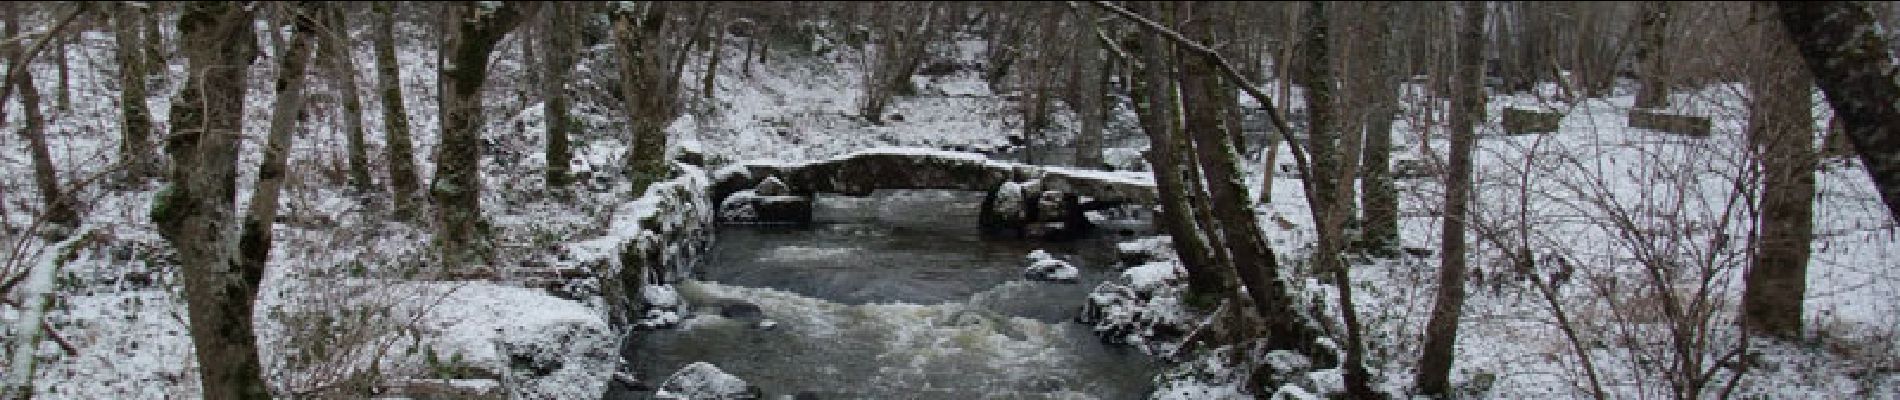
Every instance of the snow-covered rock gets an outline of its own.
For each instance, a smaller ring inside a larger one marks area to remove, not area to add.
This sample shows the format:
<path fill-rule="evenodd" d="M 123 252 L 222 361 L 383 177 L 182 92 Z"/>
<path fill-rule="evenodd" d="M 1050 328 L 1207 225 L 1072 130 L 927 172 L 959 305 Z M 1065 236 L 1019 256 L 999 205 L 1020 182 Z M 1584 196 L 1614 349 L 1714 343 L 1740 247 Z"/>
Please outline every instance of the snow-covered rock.
<path fill-rule="evenodd" d="M 635 327 L 642 329 L 665 329 L 678 326 L 683 317 L 681 313 L 683 302 L 677 291 L 670 285 L 646 285 L 640 289 L 642 299 L 644 304 L 641 316 L 635 323 Z"/>
<path fill-rule="evenodd" d="M 1079 270 L 1069 262 L 1063 260 L 1050 258 L 1033 262 L 1023 273 L 1026 279 L 1041 281 L 1048 281 L 1064 283 L 1076 283 L 1079 277 Z"/>
<path fill-rule="evenodd" d="M 1042 249 L 1034 249 L 1026 257 L 1027 261 L 1033 264 L 1034 263 L 1042 261 L 1056 259 L 1053 255 Z"/>
<path fill-rule="evenodd" d="M 1154 236 L 1116 244 L 1117 255 L 1123 264 L 1130 265 L 1140 265 L 1174 256 L 1170 236 Z"/>
<path fill-rule="evenodd" d="M 746 190 L 731 194 L 721 201 L 718 215 L 720 222 L 731 224 L 780 224 L 807 225 L 813 221 L 813 205 L 811 197 L 792 195 L 764 195 L 755 190 Z M 787 190 L 782 188 L 770 190 L 783 193 Z M 761 184 L 761 189 L 771 185 Z"/>
<path fill-rule="evenodd" d="M 1115 279 L 1101 284 L 1091 291 L 1080 318 L 1081 322 L 1091 324 L 1093 330 L 1105 341 L 1132 345 L 1151 355 L 1171 356 L 1180 345 L 1180 341 L 1193 329 L 1199 319 L 1187 307 L 1181 298 L 1186 291 L 1185 272 L 1170 251 L 1155 256 L 1160 259 L 1126 269 Z M 1144 240 L 1123 244 L 1123 250 L 1134 248 L 1165 251 L 1165 248 L 1154 248 L 1162 241 Z"/>
<path fill-rule="evenodd" d="M 680 297 L 677 291 L 670 285 L 648 285 L 641 289 L 642 298 L 648 307 L 678 308 L 681 303 Z"/>
<path fill-rule="evenodd" d="M 655 398 L 664 399 L 697 400 L 720 399 L 757 399 L 762 397 L 758 388 L 750 385 L 745 381 L 721 370 L 712 364 L 704 362 L 695 362 L 674 373 L 663 381 L 655 394 Z"/>

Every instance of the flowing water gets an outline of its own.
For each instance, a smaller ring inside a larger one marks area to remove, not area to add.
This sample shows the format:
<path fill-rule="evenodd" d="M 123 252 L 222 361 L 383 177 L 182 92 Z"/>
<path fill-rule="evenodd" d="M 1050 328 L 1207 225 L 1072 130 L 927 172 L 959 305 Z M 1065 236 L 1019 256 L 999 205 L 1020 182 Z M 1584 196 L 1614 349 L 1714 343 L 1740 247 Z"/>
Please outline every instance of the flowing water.
<path fill-rule="evenodd" d="M 943 191 L 882 192 L 869 198 L 821 197 L 816 203 L 816 225 L 806 229 L 724 226 L 698 280 L 677 286 L 694 313 L 678 330 L 637 332 L 624 350 L 631 370 L 652 386 L 691 362 L 706 361 L 759 387 L 770 398 L 828 399 L 1141 398 L 1160 366 L 1136 351 L 1104 345 L 1073 319 L 1089 288 L 1117 273 L 1111 245 L 1118 233 L 1061 243 L 1034 243 L 1008 238 L 987 238 L 978 234 L 976 212 L 982 193 Z M 1074 263 L 1082 271 L 1080 283 L 1029 282 L 1021 276 L 1027 252 L 1040 248 Z M 609 398 L 640 398 L 652 395 L 617 386 Z M 761 319 L 776 325 L 761 329 Z"/>

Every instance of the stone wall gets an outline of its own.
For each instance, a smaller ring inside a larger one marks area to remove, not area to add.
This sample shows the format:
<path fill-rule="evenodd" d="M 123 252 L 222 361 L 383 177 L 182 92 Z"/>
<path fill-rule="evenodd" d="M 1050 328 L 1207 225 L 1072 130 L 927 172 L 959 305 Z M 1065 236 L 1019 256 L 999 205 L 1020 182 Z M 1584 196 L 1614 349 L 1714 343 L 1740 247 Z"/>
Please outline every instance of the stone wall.
<path fill-rule="evenodd" d="M 638 319 L 645 306 L 640 295 L 643 285 L 673 283 L 689 276 L 702 260 L 714 237 L 714 210 L 709 195 L 710 181 L 702 167 L 675 162 L 675 178 L 652 185 L 641 197 L 617 206 L 604 236 L 566 245 L 568 253 L 598 277 L 610 324 L 616 330 L 628 329 Z"/>

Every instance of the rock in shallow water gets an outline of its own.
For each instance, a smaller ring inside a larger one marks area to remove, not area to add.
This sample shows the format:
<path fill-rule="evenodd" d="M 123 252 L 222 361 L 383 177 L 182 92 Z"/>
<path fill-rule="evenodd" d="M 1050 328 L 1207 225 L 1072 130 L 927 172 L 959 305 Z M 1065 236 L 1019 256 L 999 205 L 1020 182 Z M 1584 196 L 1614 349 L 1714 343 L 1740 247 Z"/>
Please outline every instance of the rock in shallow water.
<path fill-rule="evenodd" d="M 1065 283 L 1076 283 L 1079 279 L 1079 270 L 1068 262 L 1058 259 L 1051 258 L 1033 262 L 1031 266 L 1027 267 L 1024 271 L 1025 278 L 1038 281 L 1047 281 Z"/>
<path fill-rule="evenodd" d="M 689 399 L 693 400 L 712 399 L 758 399 L 762 397 L 758 388 L 735 376 L 721 370 L 712 364 L 704 362 L 696 362 L 685 367 L 668 377 L 656 392 L 655 397 L 661 399 Z"/>

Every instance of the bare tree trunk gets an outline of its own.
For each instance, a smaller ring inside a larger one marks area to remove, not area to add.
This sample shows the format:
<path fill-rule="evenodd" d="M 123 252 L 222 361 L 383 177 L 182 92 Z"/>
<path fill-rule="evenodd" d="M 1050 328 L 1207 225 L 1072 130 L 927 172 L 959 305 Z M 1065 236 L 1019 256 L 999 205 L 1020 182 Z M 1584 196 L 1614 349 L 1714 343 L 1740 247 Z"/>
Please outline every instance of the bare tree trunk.
<path fill-rule="evenodd" d="M 1644 1 L 1636 55 L 1641 67 L 1641 80 L 1635 102 L 1637 108 L 1659 108 L 1668 106 L 1669 82 L 1667 56 L 1663 53 L 1666 34 L 1673 10 L 1672 3 L 1667 1 Z"/>
<path fill-rule="evenodd" d="M 1363 123 L 1368 113 L 1351 113 L 1343 106 L 1344 102 L 1325 101 L 1342 98 L 1354 104 L 1369 103 L 1367 78 L 1359 76 L 1341 86 L 1343 96 L 1331 96 L 1333 82 L 1338 80 L 1331 67 L 1318 70 L 1311 81 L 1323 96 L 1314 115 L 1327 117 L 1325 121 L 1316 121 L 1314 133 L 1317 141 L 1338 140 L 1331 159 L 1337 164 L 1325 175 L 1326 185 L 1314 184 L 1311 188 L 1333 191 L 1329 193 L 1308 193 L 1308 197 L 1325 199 L 1320 207 L 1312 207 L 1318 237 L 1315 256 L 1316 269 L 1336 283 L 1345 337 L 1345 384 L 1348 397 L 1362 399 L 1374 397 L 1364 359 L 1364 341 L 1353 296 L 1354 286 L 1350 279 L 1350 265 L 1345 262 L 1345 252 L 1352 241 L 1344 229 L 1355 216 L 1353 203 L 1355 183 L 1364 141 Z M 1338 69 L 1348 74 L 1366 75 L 1358 63 L 1378 56 L 1365 56 L 1366 47 L 1343 45 L 1363 40 L 1364 33 L 1348 29 L 1337 33 L 1327 25 L 1334 24 L 1328 4 L 1313 1 L 1309 6 L 1315 45 L 1310 51 L 1309 64 L 1328 65 L 1337 61 L 1345 66 Z M 1330 42 L 1336 34 L 1343 34 L 1336 58 Z M 1353 8 L 1361 4 L 1342 5 Z"/>
<path fill-rule="evenodd" d="M 31 160 L 34 181 L 44 207 L 39 217 L 47 228 L 43 231 L 53 238 L 63 238 L 73 229 L 78 227 L 79 218 L 72 205 L 72 200 L 63 194 L 51 158 L 45 132 L 46 118 L 42 113 L 40 95 L 27 67 L 31 62 L 31 57 L 21 50 L 17 41 L 5 45 L 5 57 L 10 63 L 20 66 L 17 73 L 10 74 L 12 79 L 11 86 L 20 93 L 20 100 L 24 121 L 18 133 L 27 141 Z M 7 12 L 4 36 L 10 38 L 19 36 L 18 30 L 20 18 L 18 12 Z M 18 6 L 9 4 L 10 11 L 17 11 Z M 57 42 L 57 38 L 46 38 Z M 55 35 L 59 32 L 49 32 Z"/>
<path fill-rule="evenodd" d="M 570 103 L 567 87 L 578 50 L 574 28 L 578 22 L 573 4 L 557 3 L 544 4 L 548 8 L 547 25 L 542 33 L 545 41 L 544 90 L 547 135 L 545 153 L 547 164 L 545 176 L 548 188 L 559 188 L 570 184 L 570 163 L 572 159 L 570 140 L 573 124 L 569 111 Z"/>
<path fill-rule="evenodd" d="M 177 251 L 183 274 L 191 337 L 196 352 L 204 399 L 265 399 L 270 395 L 262 377 L 251 316 L 261 271 L 235 268 L 230 249 L 234 208 L 238 139 L 242 130 L 246 69 L 232 66 L 248 66 L 258 51 L 250 12 L 243 6 L 225 2 L 192 2 L 184 5 L 178 25 L 181 47 L 187 57 L 188 77 L 171 109 L 172 133 L 166 139 L 165 148 L 172 158 L 169 184 L 156 198 L 150 214 L 160 233 Z"/>
<path fill-rule="evenodd" d="M 1196 278 L 1214 275 L 1218 269 L 1228 267 L 1213 260 L 1213 248 L 1201 231 L 1190 200 L 1195 194 L 1189 190 L 1184 174 L 1185 169 L 1195 167 L 1183 152 L 1178 133 L 1180 120 L 1169 73 L 1172 58 L 1166 42 L 1152 35 L 1142 35 L 1140 39 L 1128 40 L 1130 50 L 1140 55 L 1142 65 L 1130 87 L 1139 120 L 1150 141 L 1147 157 L 1152 167 L 1162 209 L 1162 227 L 1167 232 L 1188 276 L 1190 298 L 1218 298 L 1225 295 L 1216 281 Z M 1150 6 L 1144 2 L 1137 6 Z"/>
<path fill-rule="evenodd" d="M 116 58 L 120 65 L 119 76 L 121 91 L 120 102 L 122 138 L 119 157 L 124 167 L 120 181 L 128 183 L 141 182 L 158 174 L 157 158 L 152 149 L 152 135 L 153 121 L 147 101 L 146 79 L 153 65 L 146 63 L 145 49 L 139 39 L 138 33 L 140 29 L 138 11 L 131 6 L 114 2 L 112 18 L 115 25 Z"/>
<path fill-rule="evenodd" d="M 71 38 L 66 36 L 62 36 L 54 39 L 55 47 L 53 51 L 54 60 L 56 64 L 58 77 L 55 104 L 57 110 L 64 112 L 71 110 L 70 65 L 66 47 Z"/>
<path fill-rule="evenodd" d="M 1397 69 L 1392 65 L 1398 61 L 1391 42 L 1392 20 L 1395 16 L 1394 5 L 1389 2 L 1379 2 L 1366 17 L 1373 31 L 1365 45 L 1371 58 L 1363 61 L 1368 65 L 1370 75 L 1364 78 L 1373 83 L 1367 86 L 1369 100 L 1363 157 L 1363 188 L 1361 202 L 1364 208 L 1363 248 L 1375 254 L 1395 254 L 1399 245 L 1397 222 L 1398 198 L 1390 167 L 1393 119 L 1398 111 L 1398 82 Z"/>
<path fill-rule="evenodd" d="M 315 17 L 321 19 L 316 38 L 322 56 L 317 57 L 321 69 L 329 74 L 340 95 L 347 149 L 349 185 L 360 193 L 369 193 L 377 190 L 369 171 L 367 148 L 363 123 L 363 113 L 353 58 L 352 43 L 341 5 L 319 7 L 321 15 Z"/>
<path fill-rule="evenodd" d="M 140 19 L 144 26 L 143 38 L 144 42 L 143 48 L 146 53 L 143 62 L 152 73 L 166 73 L 168 63 L 167 58 L 168 54 L 165 37 L 160 27 L 163 12 L 157 8 L 158 2 L 148 2 L 141 8 Z"/>
<path fill-rule="evenodd" d="M 389 176 L 396 218 L 406 220 L 414 218 L 420 210 L 418 195 L 420 188 L 420 179 L 417 172 L 408 116 L 403 102 L 402 82 L 395 53 L 394 27 L 396 22 L 393 12 L 394 2 L 380 1 L 373 4 L 373 10 L 379 16 L 374 37 L 379 91 L 384 114 L 385 135 L 388 148 Z"/>
<path fill-rule="evenodd" d="M 715 13 L 710 18 L 711 24 L 706 28 L 707 37 L 705 42 L 709 57 L 706 69 L 701 78 L 701 96 L 708 99 L 712 98 L 718 69 L 722 56 L 725 39 L 725 32 L 723 26 L 723 18 Z"/>
<path fill-rule="evenodd" d="M 1292 87 L 1300 78 L 1295 77 L 1294 67 L 1298 41 L 1300 14 L 1294 11 L 1298 3 L 1282 3 L 1285 11 L 1285 31 L 1280 50 L 1274 66 L 1276 79 L 1279 80 L 1278 97 L 1282 99 L 1291 99 Z M 1257 198 L 1259 202 L 1265 203 L 1271 201 L 1273 189 L 1273 180 L 1278 171 L 1278 141 L 1270 141 L 1266 149 L 1263 165 L 1261 189 Z M 1274 117 L 1284 121 L 1288 116 L 1280 115 Z M 1279 110 L 1268 110 L 1268 112 L 1279 112 Z M 1303 67 L 1300 73 L 1304 74 Z"/>
<path fill-rule="evenodd" d="M 1107 63 L 1102 56 L 1101 44 L 1091 38 L 1092 32 L 1086 29 L 1073 29 L 1079 34 L 1073 44 L 1078 46 L 1072 77 L 1070 103 L 1080 123 L 1080 128 L 1075 141 L 1076 151 L 1072 165 L 1083 168 L 1097 169 L 1103 166 L 1102 144 L 1103 126 L 1107 116 L 1105 96 L 1107 83 L 1106 76 Z M 1092 21 L 1094 17 L 1093 9 L 1081 9 L 1081 18 Z"/>
<path fill-rule="evenodd" d="M 627 173 L 632 182 L 633 196 L 643 194 L 648 186 L 666 178 L 671 169 L 664 155 L 669 141 L 665 129 L 678 113 L 679 78 L 670 69 L 672 52 L 666 47 L 666 39 L 669 4 L 663 2 L 646 4 L 644 10 L 636 10 L 629 6 L 621 6 L 612 13 L 615 25 L 615 36 L 621 50 L 621 73 L 629 115 L 632 120 L 633 141 L 627 157 Z"/>
<path fill-rule="evenodd" d="M 1900 109 L 1893 104 L 1893 99 L 1900 98 L 1900 71 L 1894 70 L 1888 39 L 1882 36 L 1871 13 L 1862 5 L 1850 2 L 1829 1 L 1825 2 L 1781 2 L 1777 4 L 1779 17 L 1792 41 L 1799 49 L 1813 77 L 1825 94 L 1838 119 L 1844 121 L 1849 139 L 1895 221 L 1900 221 Z"/>
<path fill-rule="evenodd" d="M 1169 94 L 1179 93 L 1167 97 L 1169 107 L 1180 111 L 1177 117 L 1182 125 L 1171 130 L 1177 147 L 1174 151 L 1179 155 L 1184 166 L 1180 171 L 1185 191 L 1184 196 L 1208 249 L 1208 265 L 1216 266 L 1198 275 L 1189 275 L 1190 286 L 1208 289 L 1192 291 L 1186 299 L 1188 305 L 1211 310 L 1219 301 L 1235 295 L 1236 267 L 1228 238 L 1220 228 L 1223 223 L 1215 213 L 1208 175 L 1204 173 L 1208 164 L 1216 162 L 1210 154 L 1198 151 L 1196 138 L 1203 135 L 1227 136 L 1231 128 L 1221 106 L 1224 102 L 1217 80 L 1208 83 L 1209 77 L 1200 75 L 1208 72 L 1203 60 L 1187 58 L 1184 50 L 1176 49 L 1175 58 L 1184 60 Z M 1191 18 L 1194 6 L 1177 3 L 1165 15 L 1172 14 L 1183 20 Z M 1186 34 L 1200 34 L 1204 40 L 1208 32 L 1197 24 L 1189 24 L 1184 30 Z M 1171 25 L 1184 26 L 1181 20 L 1172 20 Z"/>
<path fill-rule="evenodd" d="M 908 3 L 897 11 L 902 15 L 889 17 L 895 21 L 883 24 L 883 32 L 879 35 L 877 53 L 868 68 L 870 72 L 864 83 L 866 92 L 860 110 L 861 116 L 874 123 L 882 123 L 883 113 L 895 96 L 908 91 L 911 86 L 910 78 L 921 62 L 933 33 L 939 13 L 938 6 L 935 2 Z"/>
<path fill-rule="evenodd" d="M 442 127 L 441 143 L 435 156 L 437 169 L 429 188 L 430 198 L 435 205 L 436 241 L 444 264 L 451 266 L 463 266 L 484 263 L 493 256 L 487 241 L 486 223 L 481 215 L 480 194 L 483 189 L 480 170 L 482 113 L 483 107 L 481 89 L 486 78 L 489 57 L 499 41 L 523 19 L 520 3 L 502 3 L 499 7 L 484 3 L 463 2 L 451 6 L 452 24 L 442 51 L 446 62 L 439 72 Z"/>
<path fill-rule="evenodd" d="M 1301 177 L 1310 182 L 1313 189 L 1309 194 L 1309 204 L 1316 219 L 1325 214 L 1331 207 L 1342 206 L 1334 196 L 1338 194 L 1337 186 L 1350 184 L 1339 180 L 1340 161 L 1339 140 L 1343 135 L 1339 128 L 1336 115 L 1335 78 L 1332 72 L 1326 3 L 1315 1 L 1308 3 L 1306 17 L 1305 51 L 1303 63 L 1302 85 L 1307 89 L 1305 98 L 1307 105 L 1308 124 L 1307 135 L 1313 165 L 1312 176 Z"/>
<path fill-rule="evenodd" d="M 1801 338 L 1806 271 L 1811 251 L 1817 153 L 1813 146 L 1814 138 L 1810 79 L 1799 63 L 1799 54 L 1778 24 L 1760 24 L 1760 58 L 1746 75 L 1750 96 L 1748 136 L 1763 177 L 1757 243 L 1746 272 L 1741 324 L 1756 333 L 1791 340 Z M 1771 11 L 1765 5 L 1758 5 L 1758 15 L 1772 19 Z"/>
<path fill-rule="evenodd" d="M 1448 170 L 1446 176 L 1446 199 L 1441 236 L 1441 264 L 1433 311 L 1427 325 L 1418 374 L 1416 380 L 1419 392 L 1427 395 L 1445 395 L 1449 393 L 1449 371 L 1455 357 L 1454 349 L 1465 296 L 1466 252 L 1465 234 L 1472 181 L 1472 158 L 1476 124 L 1483 120 L 1484 100 L 1482 96 L 1484 26 L 1485 2 L 1467 1 L 1463 3 L 1462 27 L 1459 33 L 1460 42 L 1457 51 L 1457 75 L 1450 130 L 1451 134 Z"/>
<path fill-rule="evenodd" d="M 1218 112 L 1218 108 L 1185 107 L 1191 137 L 1207 183 L 1207 192 L 1220 226 L 1202 229 L 1222 235 L 1231 255 L 1233 272 L 1245 286 L 1258 314 L 1266 323 L 1268 349 L 1306 349 L 1321 336 L 1313 322 L 1297 309 L 1284 280 L 1279 275 L 1276 256 L 1261 233 L 1258 222 L 1239 179 L 1238 157 L 1224 125 L 1226 121 L 1217 115 L 1203 115 L 1208 111 Z M 1206 57 L 1190 57 L 1183 60 L 1183 96 L 1223 94 L 1214 90 L 1231 90 L 1221 86 L 1218 67 Z M 1206 23 L 1188 23 L 1184 35 L 1199 35 L 1205 40 L 1209 34 Z M 1187 4 L 1186 7 L 1198 8 L 1198 4 Z M 1184 14 L 1193 15 L 1190 8 Z"/>
<path fill-rule="evenodd" d="M 321 11 L 302 7 L 296 7 L 288 11 L 294 28 L 292 40 L 278 51 L 278 75 L 274 83 L 276 93 L 259 175 L 247 212 L 243 217 L 239 239 L 239 255 L 233 262 L 239 271 L 255 271 L 260 277 L 267 263 L 274 236 L 272 227 L 278 213 L 280 197 L 288 167 L 292 136 L 304 110 L 306 71 L 316 41 L 317 29 L 313 14 Z"/>

